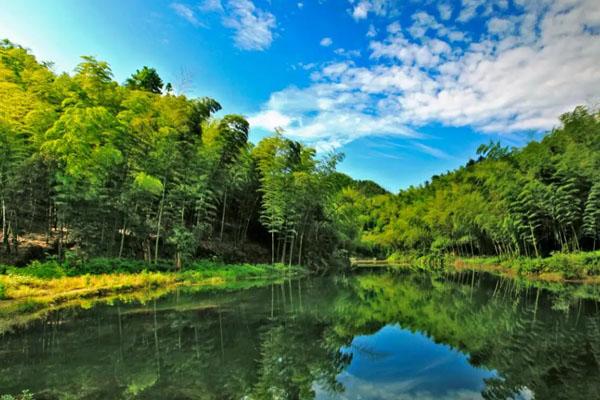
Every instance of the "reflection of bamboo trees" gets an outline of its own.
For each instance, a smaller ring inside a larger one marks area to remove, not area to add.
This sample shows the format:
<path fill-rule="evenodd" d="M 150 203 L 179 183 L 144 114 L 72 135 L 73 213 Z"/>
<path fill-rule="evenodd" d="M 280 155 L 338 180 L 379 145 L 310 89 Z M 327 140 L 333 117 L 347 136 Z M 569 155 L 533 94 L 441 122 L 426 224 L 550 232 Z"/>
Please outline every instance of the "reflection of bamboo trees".
<path fill-rule="evenodd" d="M 365 276 L 356 278 L 354 296 L 340 299 L 336 307 L 340 313 L 335 330 L 347 341 L 357 334 L 376 330 L 389 322 L 398 322 L 404 328 L 424 333 L 437 342 L 443 342 L 470 354 L 471 364 L 497 370 L 501 376 L 487 381 L 483 397 L 491 399 L 505 399 L 523 391 L 531 390 L 536 398 L 577 399 L 600 398 L 600 366 L 597 352 L 600 347 L 599 319 L 595 311 L 596 303 L 573 299 L 568 288 L 560 287 L 554 295 L 538 288 L 534 291 L 514 280 L 498 280 L 482 275 L 462 274 L 462 276 L 450 275 L 448 279 L 433 278 L 429 275 L 408 275 L 397 279 L 387 276 Z"/>
<path fill-rule="evenodd" d="M 436 342 L 448 344 L 469 355 L 470 364 L 498 371 L 499 378 L 487 380 L 483 396 L 489 399 L 505 399 L 520 391 L 532 391 L 537 398 L 600 399 L 600 321 L 596 303 L 572 296 L 597 294 L 593 288 L 558 286 L 550 291 L 513 280 L 499 280 L 485 275 L 468 273 L 444 275 L 410 274 L 392 276 L 379 274 L 335 279 L 286 282 L 250 291 L 197 296 L 182 291 L 177 295 L 149 301 L 146 305 L 121 303 L 116 307 L 101 306 L 89 311 L 66 309 L 36 323 L 28 330 L 0 338 L 0 386 L 16 393 L 27 387 L 37 394 L 45 389 L 48 398 L 205 398 L 210 399 L 245 398 L 313 398 L 316 386 L 336 393 L 344 390 L 336 377 L 351 362 L 352 352 L 339 350 L 349 347 L 374 360 L 386 356 L 352 342 L 355 336 L 376 332 L 388 323 L 399 323 L 403 328 L 422 333 Z"/>

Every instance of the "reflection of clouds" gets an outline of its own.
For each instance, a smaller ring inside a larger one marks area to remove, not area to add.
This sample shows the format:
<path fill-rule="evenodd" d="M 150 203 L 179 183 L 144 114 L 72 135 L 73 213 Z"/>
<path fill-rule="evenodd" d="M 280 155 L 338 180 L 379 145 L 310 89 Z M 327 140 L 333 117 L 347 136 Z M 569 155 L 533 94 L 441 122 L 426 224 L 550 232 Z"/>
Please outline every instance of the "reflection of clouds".
<path fill-rule="evenodd" d="M 448 345 L 436 343 L 422 332 L 412 332 L 396 324 L 385 326 L 373 334 L 356 336 L 350 345 L 341 349 L 341 353 L 350 353 L 355 356 L 350 364 L 337 377 L 337 381 L 344 389 L 341 394 L 327 392 L 326 386 L 313 385 L 317 399 L 418 399 L 457 399 L 461 400 L 474 399 L 482 399 L 481 391 L 485 386 L 485 379 L 497 376 L 497 372 L 475 367 L 468 362 L 468 355 Z M 531 400 L 532 397 L 520 396 L 519 400 Z"/>
<path fill-rule="evenodd" d="M 374 348 L 370 346 L 360 344 L 353 342 L 348 350 L 351 353 L 357 353 L 366 358 L 372 361 L 381 360 L 392 355 L 388 352 L 379 351 Z"/>
<path fill-rule="evenodd" d="M 448 354 L 447 356 L 441 357 L 434 360 L 430 363 L 424 367 L 420 369 L 417 373 L 422 373 L 429 370 L 445 364 L 455 359 L 455 355 L 453 354 Z"/>
<path fill-rule="evenodd" d="M 533 391 L 527 387 L 524 387 L 520 389 L 520 391 L 512 398 L 515 400 L 532 400 L 536 397 Z"/>
<path fill-rule="evenodd" d="M 362 399 L 403 400 L 476 400 L 484 399 L 478 391 L 462 389 L 456 390 L 450 390 L 443 394 L 430 392 L 426 390 L 410 391 L 422 383 L 422 379 L 414 378 L 386 383 L 373 383 L 348 374 L 342 374 L 337 378 L 343 384 L 346 389 L 344 393 L 338 394 L 332 393 L 317 384 L 313 388 L 315 391 L 315 398 L 318 400 L 349 399 L 347 400 Z M 533 398 L 521 397 L 524 400 Z"/>

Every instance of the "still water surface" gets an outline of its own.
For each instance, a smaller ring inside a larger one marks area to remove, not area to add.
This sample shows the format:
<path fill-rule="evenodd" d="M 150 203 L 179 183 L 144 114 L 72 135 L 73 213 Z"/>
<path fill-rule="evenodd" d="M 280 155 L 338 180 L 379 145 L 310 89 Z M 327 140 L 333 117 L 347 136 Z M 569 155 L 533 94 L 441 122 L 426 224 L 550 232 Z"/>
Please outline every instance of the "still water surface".
<path fill-rule="evenodd" d="M 550 291 L 484 275 L 468 274 L 438 275 L 412 273 L 396 275 L 374 274 L 289 281 L 265 287 L 226 292 L 201 292 L 189 287 L 146 302 L 127 301 L 57 311 L 27 326 L 0 337 L 0 394 L 30 390 L 37 399 L 464 399 L 600 399 L 600 316 L 596 302 L 572 295 L 574 291 L 589 297 L 597 288 L 558 287 Z"/>

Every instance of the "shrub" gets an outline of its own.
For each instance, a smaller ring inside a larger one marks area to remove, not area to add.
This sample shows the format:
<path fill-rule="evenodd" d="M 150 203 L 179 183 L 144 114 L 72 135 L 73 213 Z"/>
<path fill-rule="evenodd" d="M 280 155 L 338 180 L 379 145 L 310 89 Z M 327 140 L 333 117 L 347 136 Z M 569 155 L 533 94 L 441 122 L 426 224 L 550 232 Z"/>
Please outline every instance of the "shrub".
<path fill-rule="evenodd" d="M 19 268 L 11 269 L 11 272 L 21 275 L 47 279 L 58 278 L 66 276 L 66 272 L 63 266 L 59 264 L 56 260 L 52 260 L 41 262 L 36 260 L 24 268 Z"/>
<path fill-rule="evenodd" d="M 28 390 L 24 390 L 21 394 L 17 395 L 6 394 L 4 395 L 0 395 L 0 400 L 32 400 L 34 399 L 33 394 L 31 394 Z"/>
<path fill-rule="evenodd" d="M 156 272 L 168 271 L 171 267 L 170 265 L 162 262 L 150 264 L 140 260 L 105 258 L 95 258 L 85 261 L 67 265 L 67 271 L 69 276 L 83 275 L 88 274 L 94 275 L 114 273 L 139 273 L 143 271 Z"/>
<path fill-rule="evenodd" d="M 0 285 L 0 300 L 4 299 L 5 297 L 5 288 L 3 284 L 1 282 Z"/>

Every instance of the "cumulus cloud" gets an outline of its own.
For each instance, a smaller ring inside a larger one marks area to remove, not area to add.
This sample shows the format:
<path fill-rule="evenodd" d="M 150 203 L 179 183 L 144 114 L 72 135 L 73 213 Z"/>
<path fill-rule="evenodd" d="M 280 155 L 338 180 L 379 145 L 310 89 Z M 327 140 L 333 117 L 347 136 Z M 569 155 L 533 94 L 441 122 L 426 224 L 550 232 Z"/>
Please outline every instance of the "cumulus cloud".
<path fill-rule="evenodd" d="M 377 35 L 377 31 L 374 25 L 370 23 L 366 36 L 370 38 L 374 37 Z"/>
<path fill-rule="evenodd" d="M 508 0 L 462 0 L 462 7 L 457 20 L 461 22 L 467 22 L 479 15 L 488 16 L 492 14 L 495 9 L 505 11 L 508 7 Z"/>
<path fill-rule="evenodd" d="M 447 26 L 441 23 L 432 15 L 426 12 L 421 11 L 414 13 L 411 17 L 413 24 L 409 27 L 408 31 L 413 38 L 420 39 L 424 38 L 428 33 L 444 37 L 452 41 L 463 41 L 467 39 L 467 35 L 463 32 Z"/>
<path fill-rule="evenodd" d="M 507 33 L 511 30 L 513 26 L 513 22 L 508 19 L 494 17 L 487 21 L 487 25 L 488 31 L 493 34 L 500 34 Z"/>
<path fill-rule="evenodd" d="M 328 47 L 332 45 L 333 42 L 331 38 L 327 37 L 321 38 L 320 45 L 324 47 Z"/>
<path fill-rule="evenodd" d="M 400 32 L 401 30 L 401 26 L 399 22 L 395 21 L 387 26 L 387 32 L 391 34 L 395 34 Z"/>
<path fill-rule="evenodd" d="M 390 0 L 350 0 L 352 7 L 351 13 L 353 18 L 356 20 L 366 19 L 370 13 L 380 16 L 383 16 L 387 14 L 390 4 Z"/>
<path fill-rule="evenodd" d="M 342 48 L 338 48 L 334 50 L 334 54 L 344 57 L 348 58 L 352 58 L 359 57 L 361 54 L 360 50 L 357 49 L 351 50 L 346 49 Z"/>
<path fill-rule="evenodd" d="M 273 14 L 256 7 L 252 1 L 248 0 L 229 0 L 229 14 L 225 17 L 223 22 L 225 26 L 234 29 L 234 42 L 237 47 L 243 50 L 256 50 L 260 51 L 269 48 L 273 40 L 273 30 L 276 25 L 276 20 Z"/>
<path fill-rule="evenodd" d="M 442 20 L 448 20 L 451 18 L 453 10 L 452 6 L 448 3 L 439 3 L 438 6 L 438 12 Z"/>
<path fill-rule="evenodd" d="M 287 127 L 291 124 L 292 121 L 290 117 L 286 116 L 275 110 L 267 110 L 265 112 L 249 118 L 248 121 L 252 126 L 260 126 L 270 131 L 274 131 L 275 129 Z"/>
<path fill-rule="evenodd" d="M 515 0 L 518 12 L 502 20 L 488 16 L 486 22 L 489 33 L 484 33 L 466 43 L 454 43 L 449 36 L 450 28 L 438 22 L 432 15 L 424 13 L 413 16 L 413 32 L 403 33 L 392 29 L 385 38 L 370 41 L 368 63 L 362 65 L 352 61 L 327 63 L 312 69 L 310 85 L 303 87 L 289 87 L 272 94 L 269 100 L 253 118 L 253 126 L 272 129 L 274 119 L 292 136 L 317 144 L 321 148 L 342 145 L 358 138 L 371 135 L 399 135 L 412 138 L 419 137 L 419 127 L 433 122 L 451 126 L 470 126 L 482 132 L 507 133 L 548 130 L 557 124 L 557 116 L 580 104 L 597 100 L 600 89 L 600 11 L 595 0 L 541 0 L 534 2 Z M 437 149 L 415 146 L 433 156 L 444 157 Z M 473 9 L 480 19 L 487 11 L 481 2 Z M 497 0 L 494 7 L 504 7 Z M 467 4 L 476 4 L 467 0 L 462 3 Z"/>

